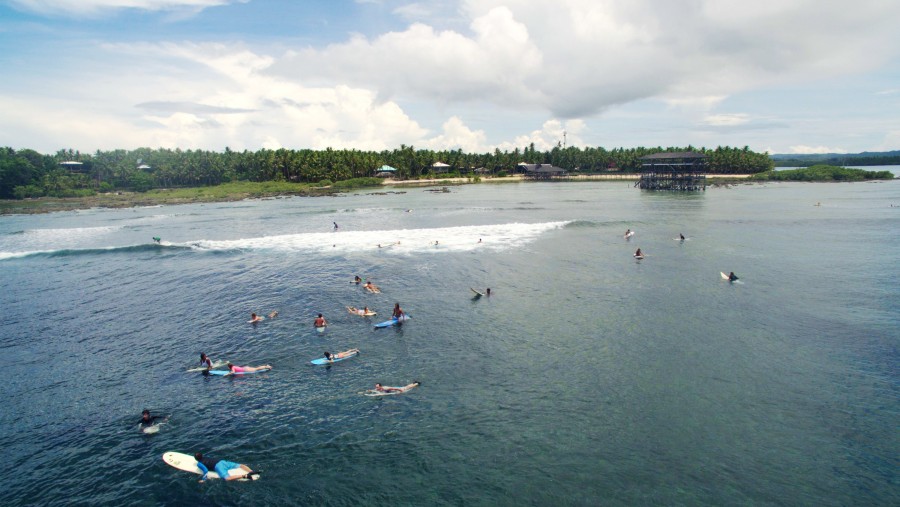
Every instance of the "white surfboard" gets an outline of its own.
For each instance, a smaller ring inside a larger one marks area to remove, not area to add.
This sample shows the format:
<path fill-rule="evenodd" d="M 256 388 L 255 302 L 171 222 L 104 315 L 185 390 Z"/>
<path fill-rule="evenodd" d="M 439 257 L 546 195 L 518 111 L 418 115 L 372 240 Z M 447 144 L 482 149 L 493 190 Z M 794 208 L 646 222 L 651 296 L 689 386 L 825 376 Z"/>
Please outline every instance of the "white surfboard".
<path fill-rule="evenodd" d="M 225 366 L 227 363 L 227 361 L 221 360 L 212 363 L 212 368 L 217 368 Z M 198 367 L 196 368 L 192 368 L 187 370 L 187 372 L 200 372 L 206 370 L 206 367 Z"/>
<path fill-rule="evenodd" d="M 169 451 L 163 454 L 163 460 L 169 465 L 180 470 L 193 473 L 201 476 L 203 472 L 197 466 L 197 462 L 193 456 L 182 453 Z M 229 476 L 244 476 L 247 472 L 240 468 L 229 470 Z M 210 470 L 207 475 L 207 479 L 217 479 L 221 478 L 215 471 Z M 259 474 L 254 473 L 252 477 L 258 478 Z M 247 479 L 239 479 L 242 480 L 249 480 Z"/>
<path fill-rule="evenodd" d="M 630 231 L 624 235 L 624 239 L 628 239 L 635 235 L 635 231 Z"/>

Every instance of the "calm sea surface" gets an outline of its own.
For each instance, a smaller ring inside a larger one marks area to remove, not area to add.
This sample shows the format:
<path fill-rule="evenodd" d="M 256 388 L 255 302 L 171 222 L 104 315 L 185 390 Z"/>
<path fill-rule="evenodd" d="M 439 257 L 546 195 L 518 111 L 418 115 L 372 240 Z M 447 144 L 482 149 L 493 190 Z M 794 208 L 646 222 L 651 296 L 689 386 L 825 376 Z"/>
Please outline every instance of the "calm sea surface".
<path fill-rule="evenodd" d="M 449 194 L 413 189 L 380 195 L 368 191 L 340 196 L 0 217 L 0 345 L 5 365 L 0 430 L 6 464 L 0 470 L 4 504 L 81 505 L 221 504 L 226 505 L 899 505 L 900 180 L 873 183 L 740 185 L 693 194 L 641 192 L 626 182 L 488 184 L 454 187 Z M 198 484 L 197 476 L 171 468 L 160 459 L 164 451 L 196 452 L 248 464 L 263 474 L 260 481 Z M 273 371 L 234 379 L 187 373 L 202 352 L 243 365 L 273 364 Z M 403 395 L 374 398 L 359 394 L 377 382 L 400 386 L 418 379 L 423 385 Z M 156 435 L 142 435 L 136 425 L 144 407 L 171 418 Z M 326 368 L 309 364 L 312 358 L 355 346 L 362 355 Z M 374 329 L 397 301 L 414 318 L 400 328 Z M 354 275 L 371 278 L 383 293 L 368 294 L 351 281 Z M 370 306 L 379 316 L 369 319 L 347 314 L 345 306 Z M 247 323 L 251 312 L 267 314 L 275 309 L 280 315 L 255 326 Z M 331 323 L 324 334 L 316 333 L 311 322 L 320 311 Z M 492 289 L 494 296 L 474 300 L 470 287 Z M 723 282 L 719 272 L 735 271 L 741 283 Z M 631 256 L 638 246 L 647 256 L 640 262 Z"/>

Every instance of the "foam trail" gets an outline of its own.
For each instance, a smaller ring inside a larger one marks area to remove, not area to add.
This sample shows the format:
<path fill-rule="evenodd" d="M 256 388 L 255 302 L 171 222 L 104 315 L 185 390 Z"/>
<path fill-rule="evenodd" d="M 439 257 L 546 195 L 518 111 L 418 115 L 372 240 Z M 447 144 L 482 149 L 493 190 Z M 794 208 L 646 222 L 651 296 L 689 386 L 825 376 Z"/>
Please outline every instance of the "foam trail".
<path fill-rule="evenodd" d="M 394 254 L 407 254 L 427 252 L 463 252 L 477 249 L 504 250 L 519 247 L 532 241 L 545 232 L 564 227 L 569 221 L 527 224 L 519 223 L 422 229 L 378 230 L 374 231 L 344 231 L 324 233 L 305 233 L 220 241 L 204 240 L 182 244 L 200 250 L 266 250 L 286 252 L 304 251 L 309 252 L 327 252 L 350 253 L 368 251 L 377 251 Z"/>

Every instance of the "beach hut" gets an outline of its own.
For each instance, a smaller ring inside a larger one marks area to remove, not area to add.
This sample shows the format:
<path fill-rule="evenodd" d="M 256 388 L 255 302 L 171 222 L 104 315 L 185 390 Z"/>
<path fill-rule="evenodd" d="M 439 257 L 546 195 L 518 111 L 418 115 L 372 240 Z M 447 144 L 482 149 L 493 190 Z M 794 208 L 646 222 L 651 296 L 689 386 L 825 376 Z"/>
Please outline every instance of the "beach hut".
<path fill-rule="evenodd" d="M 375 177 L 380 177 L 384 178 L 393 177 L 397 169 L 388 165 L 384 165 L 376 171 Z"/>
<path fill-rule="evenodd" d="M 436 173 L 448 173 L 451 166 L 448 164 L 439 161 L 434 163 L 430 165 L 431 172 Z"/>

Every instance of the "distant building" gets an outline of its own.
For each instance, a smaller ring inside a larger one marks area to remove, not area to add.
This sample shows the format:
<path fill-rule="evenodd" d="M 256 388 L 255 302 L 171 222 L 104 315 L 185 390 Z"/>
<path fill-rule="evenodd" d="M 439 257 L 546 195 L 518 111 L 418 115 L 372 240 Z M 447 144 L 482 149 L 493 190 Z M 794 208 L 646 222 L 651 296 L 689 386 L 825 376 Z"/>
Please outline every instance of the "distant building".
<path fill-rule="evenodd" d="M 431 172 L 436 173 L 446 173 L 450 171 L 451 165 L 441 162 L 436 162 L 430 165 Z"/>
<path fill-rule="evenodd" d="M 521 163 L 517 165 L 516 172 L 523 172 L 526 178 L 535 179 L 551 179 L 560 177 L 564 177 L 568 174 L 566 170 L 551 164 L 527 164 Z"/>

